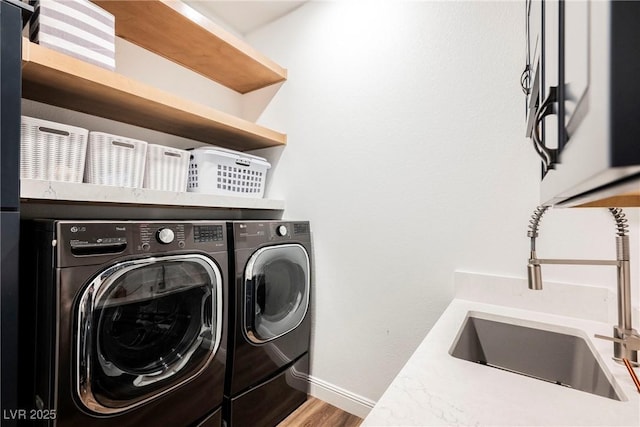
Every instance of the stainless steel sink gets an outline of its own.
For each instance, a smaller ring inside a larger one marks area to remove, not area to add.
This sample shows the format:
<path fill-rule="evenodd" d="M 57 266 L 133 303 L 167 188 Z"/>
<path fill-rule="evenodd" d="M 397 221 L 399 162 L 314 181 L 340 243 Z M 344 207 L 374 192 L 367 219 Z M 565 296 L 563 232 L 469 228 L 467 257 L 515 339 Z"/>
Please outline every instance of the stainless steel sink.
<path fill-rule="evenodd" d="M 626 400 L 623 393 L 619 391 L 610 373 L 602 363 L 581 331 L 550 325 L 477 312 L 469 312 L 449 352 L 454 357 L 575 389 L 616 400 Z"/>

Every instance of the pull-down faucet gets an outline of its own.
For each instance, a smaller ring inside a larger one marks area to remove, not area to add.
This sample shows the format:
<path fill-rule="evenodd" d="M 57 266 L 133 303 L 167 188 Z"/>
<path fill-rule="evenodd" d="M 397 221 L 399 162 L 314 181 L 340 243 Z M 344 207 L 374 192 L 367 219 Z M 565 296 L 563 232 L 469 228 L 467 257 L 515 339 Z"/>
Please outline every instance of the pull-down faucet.
<path fill-rule="evenodd" d="M 625 359 L 638 366 L 638 351 L 640 351 L 640 335 L 632 326 L 630 284 L 630 252 L 627 220 L 621 208 L 608 208 L 614 217 L 617 229 L 616 242 L 616 260 L 587 260 L 565 259 L 538 259 L 536 253 L 536 242 L 540 220 L 550 206 L 538 206 L 531 217 L 527 235 L 531 240 L 531 251 L 528 263 L 528 285 L 531 290 L 542 290 L 541 264 L 581 265 L 605 265 L 617 267 L 617 293 L 618 323 L 613 329 L 613 338 L 599 335 L 595 337 L 609 340 L 614 342 L 614 359 L 620 362 Z"/>

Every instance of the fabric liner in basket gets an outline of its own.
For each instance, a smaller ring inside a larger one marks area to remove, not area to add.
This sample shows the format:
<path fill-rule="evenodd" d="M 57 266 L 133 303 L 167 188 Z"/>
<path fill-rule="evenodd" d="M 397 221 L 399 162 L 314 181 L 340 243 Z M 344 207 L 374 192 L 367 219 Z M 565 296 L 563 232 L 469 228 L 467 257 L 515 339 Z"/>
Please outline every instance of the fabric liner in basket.
<path fill-rule="evenodd" d="M 85 176 L 85 182 L 95 184 L 129 187 L 142 188 L 146 158 L 147 142 L 130 138 L 99 132 L 91 131 L 89 135 Z"/>
<path fill-rule="evenodd" d="M 148 144 L 143 187 L 149 189 L 180 192 L 185 192 L 187 185 L 187 179 L 190 156 L 188 151 L 156 144 Z"/>
<path fill-rule="evenodd" d="M 20 177 L 24 179 L 31 179 L 72 182 L 78 183 L 82 182 L 86 158 L 88 130 L 81 128 L 25 116 L 21 116 Z"/>

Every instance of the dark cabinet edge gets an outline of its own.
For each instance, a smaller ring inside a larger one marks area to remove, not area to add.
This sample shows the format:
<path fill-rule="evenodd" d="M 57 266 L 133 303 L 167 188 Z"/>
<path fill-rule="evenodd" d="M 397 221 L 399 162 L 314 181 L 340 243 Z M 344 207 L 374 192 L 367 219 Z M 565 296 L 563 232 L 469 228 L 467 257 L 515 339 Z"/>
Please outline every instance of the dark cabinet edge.
<path fill-rule="evenodd" d="M 0 0 L 0 2 L 4 3 L 20 8 L 22 11 L 23 26 L 34 12 L 34 7 L 30 5 L 19 0 Z"/>

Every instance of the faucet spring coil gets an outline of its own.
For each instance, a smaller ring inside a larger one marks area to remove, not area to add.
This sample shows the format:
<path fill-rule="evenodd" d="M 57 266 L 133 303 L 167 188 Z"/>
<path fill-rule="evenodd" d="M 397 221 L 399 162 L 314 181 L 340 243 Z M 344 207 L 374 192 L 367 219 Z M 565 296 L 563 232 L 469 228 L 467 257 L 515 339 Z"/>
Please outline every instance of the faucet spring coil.
<path fill-rule="evenodd" d="M 529 230 L 526 235 L 531 238 L 534 238 L 538 237 L 538 232 L 540 220 L 543 215 L 547 210 L 550 206 L 541 205 L 536 208 L 529 221 Z"/>
<path fill-rule="evenodd" d="M 614 217 L 615 221 L 616 221 L 617 235 L 621 237 L 626 236 L 629 228 L 628 220 L 624 211 L 620 208 L 609 208 L 609 210 Z"/>

